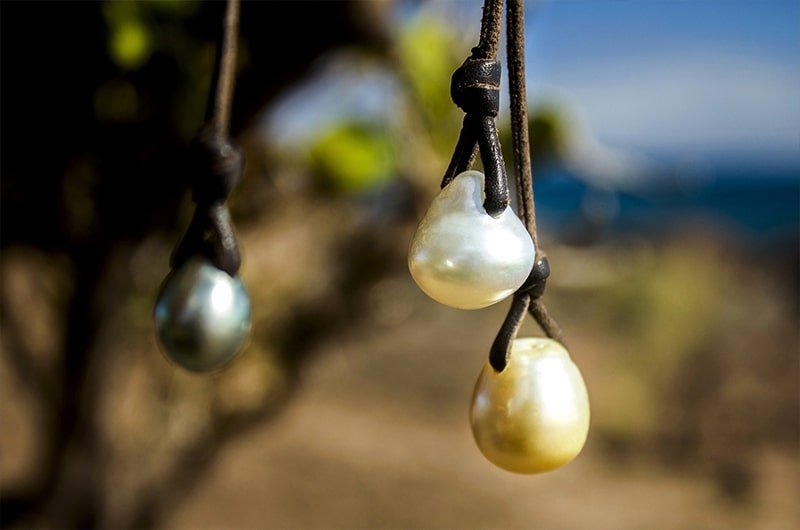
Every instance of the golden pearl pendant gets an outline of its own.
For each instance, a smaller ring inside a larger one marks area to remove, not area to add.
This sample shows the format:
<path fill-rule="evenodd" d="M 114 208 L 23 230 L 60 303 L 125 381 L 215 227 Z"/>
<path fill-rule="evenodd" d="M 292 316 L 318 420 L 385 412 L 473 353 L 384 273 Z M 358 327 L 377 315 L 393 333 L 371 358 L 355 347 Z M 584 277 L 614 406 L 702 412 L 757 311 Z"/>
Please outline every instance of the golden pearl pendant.
<path fill-rule="evenodd" d="M 521 338 L 513 341 L 507 367 L 499 373 L 487 362 L 479 377 L 474 390 L 470 415 L 472 431 L 477 445 L 486 458 L 499 467 L 512 472 L 530 474 L 552 470 L 567 464 L 579 454 L 587 437 L 590 420 L 590 410 L 587 390 L 580 372 L 563 346 L 554 340 L 545 338 Z"/>

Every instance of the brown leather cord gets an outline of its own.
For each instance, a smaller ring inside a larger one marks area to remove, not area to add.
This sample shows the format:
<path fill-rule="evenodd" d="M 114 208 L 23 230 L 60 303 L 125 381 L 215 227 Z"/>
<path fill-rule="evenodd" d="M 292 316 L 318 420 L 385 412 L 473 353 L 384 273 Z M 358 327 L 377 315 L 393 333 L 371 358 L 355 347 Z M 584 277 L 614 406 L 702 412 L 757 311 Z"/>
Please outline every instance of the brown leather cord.
<path fill-rule="evenodd" d="M 507 63 L 508 67 L 512 136 L 519 213 L 538 250 L 538 244 L 532 182 L 532 168 L 530 155 L 524 56 L 524 23 L 522 6 L 513 0 L 509 0 L 507 8 Z"/>
<path fill-rule="evenodd" d="M 242 176 L 244 167 L 244 158 L 242 152 L 229 136 L 229 128 L 234 86 L 240 4 L 240 0 L 227 0 L 222 27 L 222 35 L 218 40 L 215 67 L 206 113 L 206 120 L 192 144 L 189 168 L 193 178 L 193 199 L 197 205 L 191 222 L 185 234 L 173 252 L 170 265 L 174 271 L 193 256 L 202 256 L 232 276 L 236 275 L 241 265 L 241 258 L 230 214 L 225 201 Z"/>
<path fill-rule="evenodd" d="M 550 271 L 549 263 L 545 254 L 541 249 L 537 236 L 529 139 L 524 57 L 524 0 L 509 0 L 507 7 L 507 58 L 509 77 L 510 107 L 515 173 L 519 213 L 534 242 L 537 253 L 534 266 L 528 279 L 514 295 L 510 309 L 490 349 L 489 361 L 496 371 L 501 372 L 507 364 L 511 344 L 515 338 L 527 310 L 548 337 L 564 343 L 563 331 L 549 312 L 541 299 Z"/>
<path fill-rule="evenodd" d="M 466 113 L 459 138 L 449 165 L 443 177 L 441 186 L 445 187 L 460 173 L 470 168 L 479 150 L 485 173 L 485 193 L 484 208 L 490 216 L 498 217 L 509 204 L 507 178 L 495 122 L 499 109 L 499 96 L 501 67 L 496 58 L 498 49 L 503 0 L 487 0 L 484 5 L 479 45 L 472 49 L 472 53 L 454 73 L 451 80 L 451 98 Z"/>
<path fill-rule="evenodd" d="M 218 42 L 214 74 L 211 93 L 214 97 L 209 99 L 206 120 L 213 121 L 215 125 L 222 133 L 227 134 L 229 129 L 234 83 L 237 52 L 237 43 L 240 12 L 240 0 L 228 0 L 223 21 L 222 37 Z"/>
<path fill-rule="evenodd" d="M 500 33 L 502 18 L 503 0 L 485 0 L 483 7 L 479 44 L 472 51 L 474 59 L 483 59 L 496 58 L 499 49 Z"/>

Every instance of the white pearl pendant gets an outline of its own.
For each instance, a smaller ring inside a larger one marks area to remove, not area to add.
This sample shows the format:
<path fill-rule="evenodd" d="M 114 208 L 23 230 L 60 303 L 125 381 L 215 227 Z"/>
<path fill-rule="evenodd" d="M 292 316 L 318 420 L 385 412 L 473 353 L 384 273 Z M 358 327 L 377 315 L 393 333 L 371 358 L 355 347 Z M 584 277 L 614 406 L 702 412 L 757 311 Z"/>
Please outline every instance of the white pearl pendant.
<path fill-rule="evenodd" d="M 531 237 L 512 209 L 508 206 L 497 219 L 489 215 L 483 207 L 485 177 L 480 171 L 466 171 L 455 177 L 435 198 L 419 225 L 410 245 L 408 264 L 411 274 L 418 286 L 429 296 L 440 303 L 459 309 L 478 309 L 497 303 L 510 295 L 524 283 L 533 267 L 535 250 Z"/>
<path fill-rule="evenodd" d="M 508 366 L 499 374 L 487 361 L 474 388 L 470 415 L 472 431 L 477 445 L 486 458 L 499 467 L 509 471 L 528 474 L 544 472 L 563 466 L 575 458 L 583 448 L 589 430 L 590 412 L 588 396 L 583 378 L 564 347 L 554 340 L 543 338 L 524 338 L 513 340 Z"/>
<path fill-rule="evenodd" d="M 163 285 L 156 304 L 154 315 L 158 336 L 166 356 L 175 363 L 192 372 L 210 372 L 220 369 L 234 358 L 249 335 L 250 327 L 250 301 L 242 281 L 217 268 L 205 259 L 196 257 L 191 259 L 167 277 Z"/>

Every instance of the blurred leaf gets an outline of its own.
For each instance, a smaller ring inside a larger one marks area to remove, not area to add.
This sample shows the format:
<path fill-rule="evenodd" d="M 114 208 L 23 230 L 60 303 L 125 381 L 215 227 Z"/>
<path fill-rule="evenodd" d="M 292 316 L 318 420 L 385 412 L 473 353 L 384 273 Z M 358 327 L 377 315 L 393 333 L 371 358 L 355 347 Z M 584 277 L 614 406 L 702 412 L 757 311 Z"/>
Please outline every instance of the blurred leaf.
<path fill-rule="evenodd" d="M 452 73 L 470 53 L 470 49 L 459 46 L 451 28 L 431 17 L 420 16 L 416 21 L 404 28 L 398 39 L 398 54 L 402 63 L 401 67 L 414 94 L 416 109 L 425 121 L 429 130 L 431 140 L 438 151 L 447 152 L 451 151 L 457 137 L 463 114 L 450 99 L 450 81 Z"/>
<path fill-rule="evenodd" d="M 563 111 L 556 106 L 548 105 L 541 105 L 532 110 L 529 117 L 529 129 L 532 161 L 540 163 L 547 163 L 563 158 L 565 151 L 565 144 L 567 136 L 567 121 Z"/>
<path fill-rule="evenodd" d="M 149 57 L 152 47 L 151 38 L 145 27 L 138 21 L 131 20 L 123 22 L 114 29 L 111 38 L 110 45 L 112 58 L 120 66 L 127 69 L 135 69 L 144 64 Z"/>
<path fill-rule="evenodd" d="M 422 18 L 415 24 L 409 25 L 408 29 L 401 34 L 399 41 L 399 45 L 402 57 L 408 68 L 412 83 L 423 102 L 435 108 L 439 108 L 450 105 L 449 86 L 451 73 L 457 64 L 452 55 L 452 39 L 448 37 L 447 29 L 429 18 Z"/>
<path fill-rule="evenodd" d="M 182 47 L 182 43 L 188 39 L 188 35 L 182 24 L 183 20 L 197 10 L 199 3 L 194 1 L 164 0 L 145 2 L 119 1 L 104 3 L 102 11 L 109 30 L 109 55 L 114 62 L 123 69 L 134 70 L 141 68 L 155 52 L 160 50 L 175 53 Z"/>
<path fill-rule="evenodd" d="M 555 105 L 543 104 L 529 110 L 528 122 L 531 156 L 534 172 L 540 167 L 563 160 L 566 152 L 566 145 L 569 123 L 564 110 Z M 501 144 L 506 162 L 511 165 L 513 159 L 513 146 L 510 122 L 506 122 L 498 126 Z"/>
<path fill-rule="evenodd" d="M 311 148 L 311 165 L 327 189 L 340 192 L 356 192 L 371 188 L 389 179 L 395 172 L 395 164 L 391 141 L 386 131 L 374 126 L 354 123 L 343 123 L 334 125 L 320 135 Z"/>
<path fill-rule="evenodd" d="M 139 68 L 146 62 L 153 50 L 152 36 L 148 30 L 143 20 L 141 9 L 142 5 L 137 2 L 119 1 L 104 4 L 102 11 L 109 29 L 109 38 L 108 45 L 110 58 L 123 69 L 134 70 Z"/>

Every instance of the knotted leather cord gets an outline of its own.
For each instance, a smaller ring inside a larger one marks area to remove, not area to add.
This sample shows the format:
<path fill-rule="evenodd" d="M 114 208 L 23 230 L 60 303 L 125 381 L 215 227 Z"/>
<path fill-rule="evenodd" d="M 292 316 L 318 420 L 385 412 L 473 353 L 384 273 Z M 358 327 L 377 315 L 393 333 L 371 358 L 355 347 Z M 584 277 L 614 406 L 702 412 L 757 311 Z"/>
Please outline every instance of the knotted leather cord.
<path fill-rule="evenodd" d="M 495 122 L 499 109 L 499 90 L 501 67 L 496 59 L 498 47 L 503 4 L 501 0 L 486 0 L 483 10 L 479 45 L 472 49 L 472 53 L 454 73 L 451 80 L 451 98 L 466 114 L 453 156 L 443 178 L 441 188 L 447 186 L 457 175 L 471 167 L 479 149 L 485 172 L 485 195 L 484 208 L 490 216 L 497 217 L 505 210 L 509 203 L 506 173 Z"/>
<path fill-rule="evenodd" d="M 229 210 L 225 202 L 230 193 L 241 178 L 244 167 L 244 158 L 242 152 L 229 136 L 229 129 L 235 72 L 240 4 L 239 0 L 228 0 L 222 26 L 222 34 L 217 43 L 217 53 L 205 121 L 192 144 L 190 155 L 190 169 L 192 176 L 193 199 L 196 204 L 194 215 L 184 236 L 174 250 L 171 260 L 171 267 L 174 271 L 194 256 L 203 256 L 220 269 L 234 277 L 241 266 L 241 258 Z"/>
<path fill-rule="evenodd" d="M 563 331 L 541 300 L 550 272 L 549 262 L 538 241 L 533 190 L 533 181 L 529 140 L 525 67 L 524 0 L 509 0 L 507 11 L 507 56 L 509 72 L 510 104 L 517 190 L 520 207 L 523 213 L 523 219 L 535 245 L 536 255 L 534 267 L 526 283 L 517 292 L 526 294 L 531 298 L 528 310 L 548 337 L 564 343 Z"/>
<path fill-rule="evenodd" d="M 486 0 L 484 4 L 479 45 L 472 49 L 472 54 L 454 74 L 451 83 L 451 95 L 453 100 L 466 114 L 453 156 L 442 181 L 443 188 L 457 175 L 471 167 L 479 148 L 486 175 L 484 208 L 491 215 L 497 217 L 509 205 L 506 173 L 495 125 L 499 104 L 500 65 L 496 60 L 498 47 L 503 4 L 502 0 Z M 516 185 L 520 215 L 534 243 L 537 252 L 531 274 L 521 288 L 513 295 L 511 307 L 490 349 L 489 362 L 500 373 L 507 364 L 511 346 L 527 311 L 531 314 L 548 337 L 564 342 L 562 331 L 541 300 L 550 271 L 548 260 L 538 243 L 533 195 L 528 126 L 524 60 L 524 0 L 509 0 L 507 11 L 507 54 L 509 74 L 511 116 Z"/>

